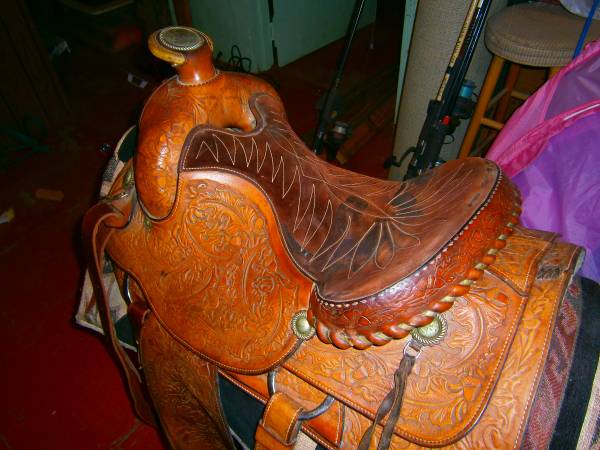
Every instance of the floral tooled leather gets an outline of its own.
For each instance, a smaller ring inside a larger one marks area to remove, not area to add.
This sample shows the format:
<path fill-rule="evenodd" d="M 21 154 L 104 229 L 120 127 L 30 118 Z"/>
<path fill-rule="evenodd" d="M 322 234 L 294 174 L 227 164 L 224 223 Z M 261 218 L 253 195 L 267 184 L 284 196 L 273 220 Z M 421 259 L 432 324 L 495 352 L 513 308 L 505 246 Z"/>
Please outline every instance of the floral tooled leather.
<path fill-rule="evenodd" d="M 158 320 L 178 339 L 216 364 L 227 369 L 247 373 L 263 372 L 278 364 L 296 348 L 298 341 L 290 326 L 291 319 L 298 310 L 307 308 L 312 286 L 286 258 L 282 258 L 283 249 L 276 232 L 277 226 L 262 195 L 251 185 L 220 174 L 202 173 L 202 177 L 187 176 L 180 179 L 179 194 L 172 214 L 162 221 L 149 221 L 138 207 L 128 226 L 115 232 L 108 246 L 108 251 L 117 264 L 137 280 Z"/>
<path fill-rule="evenodd" d="M 562 242 L 556 242 L 551 234 L 521 229 L 513 247 L 510 237 L 506 248 L 517 249 L 527 238 L 532 249 L 543 248 L 541 258 L 525 258 L 521 278 L 526 278 L 528 273 L 540 273 L 541 268 L 548 265 L 559 268 L 557 278 L 545 281 L 534 275 L 530 291 L 525 295 L 520 294 L 511 286 L 523 280 L 499 278 L 489 270 L 469 293 L 444 315 L 448 323 L 448 334 L 441 344 L 423 349 L 408 380 L 400 418 L 396 426 L 392 448 L 414 448 L 447 446 L 458 449 L 515 448 L 524 432 L 524 425 L 545 357 L 555 317 L 566 286 L 573 272 L 578 249 Z M 292 396 L 295 390 L 302 397 L 306 390 L 297 386 L 303 382 L 331 395 L 345 405 L 344 424 L 344 438 L 340 448 L 355 448 L 374 415 L 377 408 L 393 384 L 393 379 L 405 342 L 397 341 L 383 347 L 360 351 L 352 350 L 340 351 L 314 340 L 307 342 L 286 364 L 286 376 L 278 376 L 278 386 Z M 510 265 L 508 261 L 498 261 L 497 268 L 504 272 Z M 297 379 L 290 379 L 289 372 L 296 375 Z M 239 379 L 248 383 L 249 376 Z"/>
<path fill-rule="evenodd" d="M 485 407 L 500 374 L 519 323 L 526 300 L 494 275 L 485 274 L 477 287 L 456 302 L 453 308 L 444 314 L 448 323 L 447 337 L 438 345 L 424 348 L 412 373 L 403 397 L 402 414 L 396 426 L 396 433 L 408 440 L 428 446 L 446 445 L 460 438 L 474 424 Z M 372 420 L 380 403 L 393 386 L 393 376 L 403 355 L 406 341 L 395 341 L 383 347 L 366 350 L 350 349 L 342 352 L 332 347 L 316 342 L 301 347 L 293 359 L 286 363 L 285 367 L 310 383 L 333 395 Z"/>
<path fill-rule="evenodd" d="M 163 329 L 151 313 L 144 325 L 140 343 L 140 360 L 143 367 L 148 387 L 153 399 L 154 405 L 160 416 L 161 424 L 172 448 L 186 450 L 211 448 L 216 450 L 233 448 L 233 444 L 222 413 L 217 385 L 217 368 L 188 350 Z"/>
<path fill-rule="evenodd" d="M 542 266 L 549 265 L 559 267 L 556 279 L 541 279 L 535 277 L 528 296 L 521 296 L 511 286 L 515 280 L 503 280 L 490 273 L 481 278 L 477 285 L 445 315 L 449 325 L 448 335 L 440 345 L 425 349 L 418 359 L 413 372 L 409 378 L 399 422 L 390 448 L 416 448 L 446 445 L 455 449 L 510 448 L 518 447 L 545 358 L 554 321 L 565 288 L 571 276 L 579 250 L 568 244 L 541 239 L 539 234 L 529 232 L 528 238 L 534 246 L 538 244 L 547 247 L 542 258 L 529 260 L 534 272 L 539 273 Z M 327 392 L 337 399 L 333 407 L 318 421 L 307 422 L 304 429 L 324 446 L 354 449 L 370 422 L 379 403 L 393 383 L 393 375 L 405 343 L 397 340 L 388 346 L 361 351 L 353 350 L 341 351 L 311 339 L 277 373 L 277 388 L 311 408 L 320 402 Z M 247 384 L 244 389 L 266 402 L 266 377 L 232 375 L 238 382 Z M 189 379 L 194 379 L 194 368 L 190 365 Z M 341 440 L 335 439 L 341 429 Z M 343 425 L 337 424 L 337 419 L 342 419 Z M 524 275 L 531 267 L 524 267 Z M 322 425 L 330 428 L 323 432 Z"/>

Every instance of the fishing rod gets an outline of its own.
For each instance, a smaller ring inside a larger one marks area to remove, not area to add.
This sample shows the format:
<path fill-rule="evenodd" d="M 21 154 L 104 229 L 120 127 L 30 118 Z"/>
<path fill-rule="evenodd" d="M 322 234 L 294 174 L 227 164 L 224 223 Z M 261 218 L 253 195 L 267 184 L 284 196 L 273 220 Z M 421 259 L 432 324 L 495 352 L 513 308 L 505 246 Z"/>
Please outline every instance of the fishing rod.
<path fill-rule="evenodd" d="M 321 153 L 324 139 L 330 127 L 335 99 L 338 87 L 340 83 L 350 51 L 355 34 L 357 30 L 360 19 L 365 2 L 365 0 L 356 0 L 354 6 L 353 12 L 347 30 L 344 49 L 339 58 L 336 72 L 329 89 L 321 112 L 313 143 L 313 151 L 317 154 Z"/>
<path fill-rule="evenodd" d="M 467 71 L 487 17 L 492 0 L 473 0 L 469 8 L 446 70 L 435 98 L 429 102 L 427 115 L 418 138 L 417 145 L 408 149 L 398 161 L 392 160 L 391 164 L 399 166 L 408 155 L 413 154 L 404 179 L 409 179 L 419 175 L 438 164 L 441 148 L 450 129 L 454 130 L 456 117 L 453 115 L 458 97 Z"/>

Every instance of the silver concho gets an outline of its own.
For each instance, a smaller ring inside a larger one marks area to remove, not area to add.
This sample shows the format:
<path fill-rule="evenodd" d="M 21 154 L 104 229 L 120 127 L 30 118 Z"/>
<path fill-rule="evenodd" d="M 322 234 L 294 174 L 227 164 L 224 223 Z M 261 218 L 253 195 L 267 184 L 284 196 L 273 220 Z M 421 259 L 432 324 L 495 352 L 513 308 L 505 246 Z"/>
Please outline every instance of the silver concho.
<path fill-rule="evenodd" d="M 198 49 L 206 42 L 203 36 L 194 29 L 183 27 L 168 27 L 159 32 L 157 37 L 160 44 L 172 50 L 186 52 L 192 51 Z"/>
<path fill-rule="evenodd" d="M 292 318 L 291 323 L 291 327 L 294 333 L 299 339 L 303 340 L 307 340 L 311 338 L 316 334 L 316 330 L 309 322 L 307 318 L 307 310 L 299 310 Z"/>
<path fill-rule="evenodd" d="M 419 343 L 425 346 L 429 346 L 439 344 L 445 337 L 447 330 L 447 323 L 445 319 L 442 315 L 436 313 L 431 323 L 421 327 L 413 329 L 411 333 L 412 338 Z"/>

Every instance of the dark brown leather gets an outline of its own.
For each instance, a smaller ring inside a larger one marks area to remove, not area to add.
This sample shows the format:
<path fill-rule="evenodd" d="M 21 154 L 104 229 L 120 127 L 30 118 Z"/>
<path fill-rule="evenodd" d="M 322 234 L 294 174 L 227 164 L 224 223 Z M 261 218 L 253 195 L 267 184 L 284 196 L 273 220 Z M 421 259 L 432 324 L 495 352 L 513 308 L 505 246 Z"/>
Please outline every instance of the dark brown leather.
<path fill-rule="evenodd" d="M 320 299 L 337 304 L 345 304 L 377 294 L 414 274 L 451 242 L 492 196 L 500 184 L 500 172 L 493 162 L 474 158 L 463 161 L 453 161 L 420 177 L 405 183 L 384 181 L 350 172 L 327 163 L 309 151 L 287 124 L 281 102 L 266 95 L 260 95 L 249 103 L 257 118 L 256 128 L 251 132 L 238 132 L 201 125 L 191 131 L 186 141 L 180 165 L 181 172 L 217 167 L 242 175 L 260 186 L 274 207 L 290 255 L 303 272 L 316 281 Z"/>

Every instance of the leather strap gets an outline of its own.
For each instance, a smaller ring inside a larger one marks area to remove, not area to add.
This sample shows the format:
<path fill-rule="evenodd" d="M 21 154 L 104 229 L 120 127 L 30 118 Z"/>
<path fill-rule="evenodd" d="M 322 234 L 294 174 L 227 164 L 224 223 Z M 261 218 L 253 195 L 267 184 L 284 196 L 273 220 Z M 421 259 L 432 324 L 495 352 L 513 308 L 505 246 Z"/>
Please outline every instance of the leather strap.
<path fill-rule="evenodd" d="M 145 422 L 152 425 L 157 425 L 150 402 L 147 399 L 142 382 L 141 375 L 119 342 L 112 320 L 107 293 L 103 281 L 103 271 L 104 253 L 106 245 L 115 229 L 104 226 L 104 222 L 111 218 L 121 218 L 121 214 L 116 211 L 110 204 L 102 202 L 89 209 L 84 217 L 82 230 L 84 246 L 88 263 L 88 269 L 93 288 L 94 296 L 105 336 L 121 366 L 125 375 L 136 413 Z"/>
<path fill-rule="evenodd" d="M 411 340 L 406 346 L 403 357 L 400 362 L 398 369 L 394 372 L 394 387 L 386 396 L 379 407 L 374 420 L 361 439 L 358 450 L 369 450 L 375 428 L 389 412 L 389 415 L 381 435 L 377 448 L 379 450 L 388 450 L 394 432 L 394 428 L 399 418 L 405 388 L 407 379 L 410 374 L 421 349 L 421 344 Z"/>
<path fill-rule="evenodd" d="M 276 392 L 270 398 L 265 408 L 263 417 L 258 426 L 255 435 L 255 450 L 280 450 L 293 449 L 297 439 L 302 422 L 298 419 L 304 408 L 283 392 Z"/>

